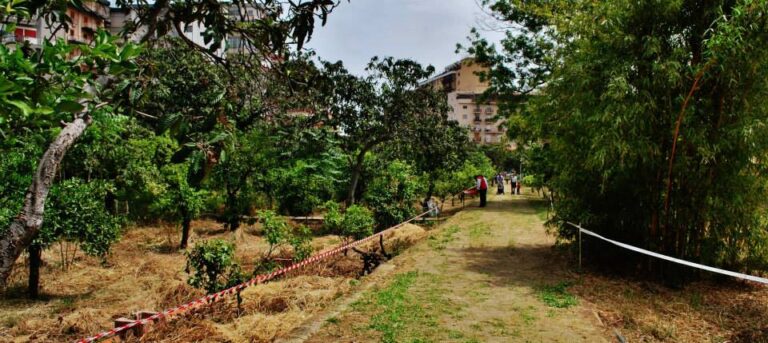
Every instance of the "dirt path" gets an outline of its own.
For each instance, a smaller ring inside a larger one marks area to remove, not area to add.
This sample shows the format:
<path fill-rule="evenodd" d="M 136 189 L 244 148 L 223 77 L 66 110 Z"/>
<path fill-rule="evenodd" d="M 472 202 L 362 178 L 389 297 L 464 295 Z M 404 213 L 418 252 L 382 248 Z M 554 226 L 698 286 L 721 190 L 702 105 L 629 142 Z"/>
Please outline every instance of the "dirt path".
<path fill-rule="evenodd" d="M 327 318 L 322 327 L 307 342 L 341 341 L 346 342 L 549 342 L 607 342 L 609 337 L 588 305 L 567 293 L 567 281 L 574 278 L 565 267 L 566 263 L 552 250 L 553 238 L 547 235 L 543 226 L 543 211 L 532 200 L 522 197 L 490 195 L 488 208 L 469 208 L 453 217 L 432 233 L 428 240 L 410 249 L 392 261 L 395 268 L 384 283 L 380 282 L 336 315 Z"/>

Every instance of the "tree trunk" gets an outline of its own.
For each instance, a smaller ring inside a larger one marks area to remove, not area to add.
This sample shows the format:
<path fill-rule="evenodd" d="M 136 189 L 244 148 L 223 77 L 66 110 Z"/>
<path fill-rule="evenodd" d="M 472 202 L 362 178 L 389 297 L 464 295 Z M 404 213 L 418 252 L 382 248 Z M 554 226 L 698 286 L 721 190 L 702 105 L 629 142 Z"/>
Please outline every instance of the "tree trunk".
<path fill-rule="evenodd" d="M 39 289 L 40 271 L 40 267 L 42 263 L 42 248 L 36 244 L 32 244 L 27 248 L 29 255 L 29 265 L 28 288 L 28 293 L 30 298 L 35 299 L 39 298 Z"/>
<path fill-rule="evenodd" d="M 0 235 L 0 288 L 4 288 L 7 284 L 7 280 L 17 259 L 23 250 L 29 246 L 42 225 L 46 199 L 62 160 L 69 149 L 84 132 L 92 121 L 90 116 L 86 115 L 76 119 L 64 127 L 45 152 L 39 162 L 32 183 L 26 193 L 23 207 L 20 213 L 11 223 L 10 227 Z"/>
<path fill-rule="evenodd" d="M 240 222 L 240 211 L 238 211 L 237 196 L 237 191 L 229 191 L 227 198 L 227 212 L 228 214 L 226 219 L 230 231 L 234 232 L 239 228 Z"/>
<path fill-rule="evenodd" d="M 180 244 L 180 249 L 186 249 L 188 245 L 188 240 L 190 231 L 191 221 L 191 216 L 185 211 L 183 218 L 182 225 L 182 236 Z"/>
<path fill-rule="evenodd" d="M 355 196 L 359 180 L 361 174 L 365 156 L 367 150 L 362 150 L 357 156 L 355 161 L 351 169 L 351 180 L 350 185 L 348 190 L 347 203 L 349 205 L 353 205 L 356 201 Z"/>

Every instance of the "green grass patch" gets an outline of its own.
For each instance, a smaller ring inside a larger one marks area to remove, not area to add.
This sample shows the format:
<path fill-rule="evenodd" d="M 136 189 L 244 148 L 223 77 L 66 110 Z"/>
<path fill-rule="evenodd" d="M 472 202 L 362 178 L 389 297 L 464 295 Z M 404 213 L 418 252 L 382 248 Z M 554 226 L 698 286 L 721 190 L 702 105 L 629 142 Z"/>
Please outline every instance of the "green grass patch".
<path fill-rule="evenodd" d="M 365 315 L 369 318 L 364 329 L 371 330 L 380 333 L 380 342 L 440 342 L 448 340 L 464 339 L 463 334 L 459 331 L 441 327 L 438 320 L 441 316 L 460 312 L 461 308 L 453 303 L 445 295 L 447 291 L 440 287 L 442 280 L 440 275 L 428 273 L 409 272 L 396 275 L 392 281 L 385 287 L 368 292 L 362 299 L 354 303 L 352 307 L 355 311 Z"/>
<path fill-rule="evenodd" d="M 430 247 L 436 250 L 444 250 L 449 242 L 453 241 L 455 239 L 455 235 L 460 229 L 457 225 L 452 225 L 444 230 L 438 234 L 430 236 L 428 243 Z"/>
<path fill-rule="evenodd" d="M 568 292 L 567 289 L 571 283 L 563 281 L 554 285 L 546 285 L 541 287 L 537 290 L 537 294 L 540 300 L 548 306 L 556 308 L 568 308 L 578 304 L 576 297 Z"/>
<path fill-rule="evenodd" d="M 482 223 L 476 223 L 469 227 L 469 237 L 471 241 L 477 240 L 483 237 L 491 235 L 491 231 L 490 227 L 486 224 Z"/>

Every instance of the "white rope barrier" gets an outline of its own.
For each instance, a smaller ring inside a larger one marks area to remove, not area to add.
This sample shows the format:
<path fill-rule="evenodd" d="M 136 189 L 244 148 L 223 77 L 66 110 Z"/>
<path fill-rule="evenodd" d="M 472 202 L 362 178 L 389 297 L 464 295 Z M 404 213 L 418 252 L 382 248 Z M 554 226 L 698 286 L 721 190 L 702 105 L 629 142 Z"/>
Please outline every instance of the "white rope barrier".
<path fill-rule="evenodd" d="M 598 234 L 583 228 L 579 225 L 567 221 L 566 223 L 578 229 L 585 234 L 595 237 L 620 247 L 643 254 L 668 261 L 711 272 L 734 277 L 759 283 L 768 284 L 768 279 L 751 275 L 725 270 L 700 264 L 672 257 L 664 255 L 616 241 L 604 237 Z"/>

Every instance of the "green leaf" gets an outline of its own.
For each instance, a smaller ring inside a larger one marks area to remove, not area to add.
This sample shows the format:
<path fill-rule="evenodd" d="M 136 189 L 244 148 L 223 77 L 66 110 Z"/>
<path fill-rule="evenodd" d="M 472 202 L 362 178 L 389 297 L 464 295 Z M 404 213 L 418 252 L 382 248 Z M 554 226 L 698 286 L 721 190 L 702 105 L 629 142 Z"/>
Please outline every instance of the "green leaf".
<path fill-rule="evenodd" d="M 22 112 L 24 116 L 28 116 L 33 110 L 32 109 L 26 102 L 18 100 L 6 100 L 6 102 L 20 109 Z"/>
<path fill-rule="evenodd" d="M 84 106 L 81 104 L 75 101 L 69 100 L 63 100 L 56 105 L 55 109 L 57 112 L 61 112 L 76 113 L 82 112 L 84 110 Z"/>

